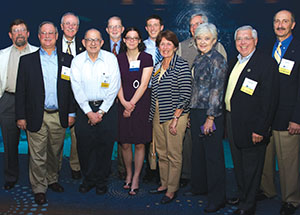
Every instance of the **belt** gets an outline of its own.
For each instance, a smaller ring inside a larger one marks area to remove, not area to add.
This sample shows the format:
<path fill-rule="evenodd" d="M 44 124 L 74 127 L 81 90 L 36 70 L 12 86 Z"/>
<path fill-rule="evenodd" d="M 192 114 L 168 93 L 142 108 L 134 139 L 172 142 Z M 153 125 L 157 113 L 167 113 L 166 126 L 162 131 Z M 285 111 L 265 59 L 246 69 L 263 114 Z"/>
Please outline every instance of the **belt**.
<path fill-rule="evenodd" d="M 45 109 L 43 110 L 49 114 L 52 114 L 58 112 L 58 109 Z"/>
<path fill-rule="evenodd" d="M 89 101 L 89 105 L 96 106 L 97 107 L 101 105 L 103 101 L 104 100 L 96 100 L 92 101 Z"/>
<path fill-rule="evenodd" d="M 13 95 L 16 95 L 14 94 L 16 93 L 12 92 L 5 91 L 5 93 Z"/>

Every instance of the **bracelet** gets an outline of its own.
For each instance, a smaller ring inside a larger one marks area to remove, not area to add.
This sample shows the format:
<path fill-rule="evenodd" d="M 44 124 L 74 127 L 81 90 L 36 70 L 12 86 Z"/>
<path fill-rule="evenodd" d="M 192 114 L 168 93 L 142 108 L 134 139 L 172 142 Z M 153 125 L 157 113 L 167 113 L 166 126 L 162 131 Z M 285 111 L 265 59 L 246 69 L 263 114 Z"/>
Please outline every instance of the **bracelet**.
<path fill-rule="evenodd" d="M 178 120 L 180 118 L 174 115 L 173 116 L 172 118 Z"/>
<path fill-rule="evenodd" d="M 214 117 L 212 116 L 208 116 L 207 119 L 212 120 L 214 120 Z"/>

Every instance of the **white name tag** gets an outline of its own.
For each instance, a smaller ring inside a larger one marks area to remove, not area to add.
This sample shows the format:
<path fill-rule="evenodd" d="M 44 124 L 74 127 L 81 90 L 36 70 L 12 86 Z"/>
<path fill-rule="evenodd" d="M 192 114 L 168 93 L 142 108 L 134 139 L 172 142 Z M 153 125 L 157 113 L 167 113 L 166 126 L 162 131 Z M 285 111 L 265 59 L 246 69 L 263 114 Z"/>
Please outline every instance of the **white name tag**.
<path fill-rule="evenodd" d="M 284 57 L 281 61 L 281 62 L 279 66 L 279 72 L 283 74 L 290 75 L 293 68 L 295 62 L 290 60 L 284 59 Z"/>
<path fill-rule="evenodd" d="M 245 79 L 240 90 L 245 93 L 251 95 L 253 95 L 255 89 L 257 85 L 257 82 L 248 78 L 245 78 Z"/>
<path fill-rule="evenodd" d="M 62 79 L 66 80 L 70 80 L 70 68 L 66 67 L 67 66 L 62 66 L 61 77 Z"/>
<path fill-rule="evenodd" d="M 135 60 L 137 61 L 132 61 L 130 62 L 129 71 L 138 71 L 140 67 L 140 60 Z"/>

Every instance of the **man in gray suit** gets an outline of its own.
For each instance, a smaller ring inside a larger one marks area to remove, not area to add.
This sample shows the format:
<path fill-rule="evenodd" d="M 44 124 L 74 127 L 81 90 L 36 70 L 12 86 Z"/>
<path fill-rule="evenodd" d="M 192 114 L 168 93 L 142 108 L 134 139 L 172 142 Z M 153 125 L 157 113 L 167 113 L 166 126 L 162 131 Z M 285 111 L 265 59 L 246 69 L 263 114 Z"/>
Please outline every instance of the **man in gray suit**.
<path fill-rule="evenodd" d="M 183 58 L 188 61 L 189 67 L 191 68 L 195 58 L 198 54 L 199 53 L 194 39 L 195 31 L 198 26 L 203 23 L 207 23 L 208 19 L 206 15 L 202 14 L 195 14 L 191 16 L 190 21 L 190 33 L 193 36 L 179 43 L 179 45 L 177 53 L 179 55 Z M 183 187 L 188 183 L 191 178 L 191 162 L 192 146 L 191 133 L 189 128 L 187 128 L 183 144 L 183 153 L 182 172 L 180 182 L 180 186 Z M 223 55 L 226 60 L 227 60 L 227 55 L 225 50 L 223 46 L 220 42 L 216 42 L 215 47 L 215 48 L 219 53 Z M 184 193 L 187 195 L 193 195 L 196 193 L 189 192 Z"/>

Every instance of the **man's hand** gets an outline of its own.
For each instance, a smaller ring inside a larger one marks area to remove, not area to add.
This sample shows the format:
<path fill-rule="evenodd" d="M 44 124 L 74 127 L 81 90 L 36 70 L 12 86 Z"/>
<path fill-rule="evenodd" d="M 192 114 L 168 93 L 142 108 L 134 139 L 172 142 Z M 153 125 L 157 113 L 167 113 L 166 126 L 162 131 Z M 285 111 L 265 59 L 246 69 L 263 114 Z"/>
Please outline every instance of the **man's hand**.
<path fill-rule="evenodd" d="M 23 120 L 17 120 L 17 127 L 23 130 L 26 130 L 27 123 L 25 119 L 21 119 Z"/>
<path fill-rule="evenodd" d="M 75 122 L 75 117 L 73 117 L 69 116 L 68 119 L 68 126 L 71 127 Z"/>
<path fill-rule="evenodd" d="M 253 132 L 252 135 L 252 140 L 254 144 L 261 142 L 263 140 L 263 136 L 260 135 Z"/>
<path fill-rule="evenodd" d="M 87 113 L 88 118 L 89 118 L 88 122 L 91 126 L 95 125 L 100 122 L 102 121 L 102 115 L 98 114 L 100 113 L 90 111 L 90 112 Z"/>
<path fill-rule="evenodd" d="M 289 122 L 289 126 L 287 130 L 290 132 L 288 133 L 292 135 L 296 134 L 300 134 L 300 125 L 294 122 Z"/>

